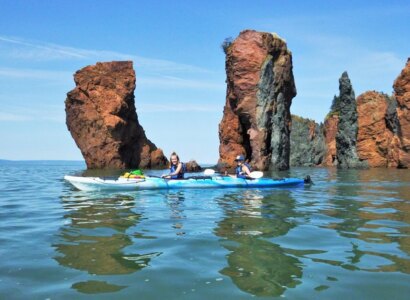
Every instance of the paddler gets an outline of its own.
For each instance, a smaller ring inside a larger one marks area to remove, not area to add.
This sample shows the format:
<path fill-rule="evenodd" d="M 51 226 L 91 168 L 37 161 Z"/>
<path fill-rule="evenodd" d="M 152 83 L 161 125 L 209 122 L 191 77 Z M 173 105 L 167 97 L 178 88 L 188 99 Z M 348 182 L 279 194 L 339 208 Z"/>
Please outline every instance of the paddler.
<path fill-rule="evenodd" d="M 185 170 L 184 165 L 182 162 L 181 163 L 179 157 L 174 151 L 170 156 L 170 172 L 169 174 L 165 174 L 161 176 L 162 178 L 175 179 L 183 179 L 184 177 Z"/>
<path fill-rule="evenodd" d="M 235 169 L 237 179 L 238 178 L 250 178 L 251 176 L 251 168 L 249 164 L 245 162 L 244 156 L 242 155 L 238 155 L 235 160 L 236 164 L 237 162 L 237 166 Z"/>

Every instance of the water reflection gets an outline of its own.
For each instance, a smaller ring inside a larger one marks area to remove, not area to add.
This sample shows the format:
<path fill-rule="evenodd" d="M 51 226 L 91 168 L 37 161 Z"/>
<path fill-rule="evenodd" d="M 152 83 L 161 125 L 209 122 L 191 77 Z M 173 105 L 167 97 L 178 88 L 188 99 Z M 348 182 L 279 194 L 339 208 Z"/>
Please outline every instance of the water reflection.
<path fill-rule="evenodd" d="M 330 263 L 351 270 L 362 270 L 370 272 L 400 272 L 410 274 L 410 262 L 408 258 L 410 253 L 409 222 L 410 203 L 408 201 L 410 193 L 408 186 L 410 179 L 408 172 L 404 173 L 400 170 L 387 172 L 380 169 L 370 170 L 338 170 L 338 183 L 334 188 L 334 197 L 330 202 L 333 209 L 322 209 L 321 213 L 336 218 L 336 222 L 331 222 L 325 227 L 335 229 L 341 237 L 349 238 L 352 249 L 346 252 L 345 262 L 338 261 L 314 260 Z"/>
<path fill-rule="evenodd" d="M 172 227 L 176 230 L 176 234 L 179 235 L 183 235 L 186 233 L 183 229 L 183 222 L 186 218 L 186 215 L 184 213 L 184 204 L 185 196 L 184 191 L 167 191 L 167 192 L 164 197 L 165 197 L 166 203 L 170 210 L 171 214 L 170 213 L 170 218 L 173 222 Z"/>
<path fill-rule="evenodd" d="M 54 258 L 60 265 L 71 268 L 84 271 L 94 275 L 110 275 L 129 274 L 137 271 L 147 266 L 152 258 L 161 253 L 128 253 L 126 247 L 134 243 L 132 236 L 128 231 L 132 227 L 137 225 L 142 216 L 132 210 L 134 206 L 134 197 L 125 195 L 95 197 L 91 199 L 87 196 L 70 196 L 62 197 L 62 203 L 67 212 L 64 217 L 68 223 L 61 227 L 58 234 L 58 242 L 53 245 L 58 253 Z M 91 280 L 74 284 L 73 288 L 85 293 L 110 291 L 124 288 L 124 286 L 118 286 L 101 281 Z"/>
<path fill-rule="evenodd" d="M 218 227 L 215 229 L 216 235 L 225 238 L 220 243 L 231 252 L 228 256 L 228 266 L 221 270 L 222 274 L 229 276 L 240 289 L 257 296 L 279 296 L 288 288 L 294 287 L 299 284 L 302 273 L 302 266 L 300 261 L 288 253 L 278 245 L 267 239 L 287 234 L 286 233 L 297 224 L 292 219 L 296 217 L 295 209 L 295 202 L 292 198 L 289 191 L 276 191 L 270 192 L 254 190 L 250 191 L 242 191 L 229 194 L 218 200 L 225 213 L 224 219 L 218 223 Z"/>
<path fill-rule="evenodd" d="M 357 230 L 364 225 L 366 221 L 359 216 L 362 205 L 358 196 L 362 187 L 359 182 L 358 174 L 356 170 L 337 170 L 337 182 L 340 182 L 331 189 L 331 194 L 333 194 L 333 198 L 329 202 L 332 209 L 326 212 L 327 214 L 341 220 L 341 222 L 333 223 L 331 227 L 340 233 L 340 235 L 347 237 L 354 237 Z"/>
<path fill-rule="evenodd" d="M 89 281 L 73 283 L 72 288 L 82 293 L 88 294 L 107 293 L 111 293 L 119 291 L 126 287 L 127 286 L 116 285 L 110 284 L 104 281 L 103 281 L 87 280 Z"/>

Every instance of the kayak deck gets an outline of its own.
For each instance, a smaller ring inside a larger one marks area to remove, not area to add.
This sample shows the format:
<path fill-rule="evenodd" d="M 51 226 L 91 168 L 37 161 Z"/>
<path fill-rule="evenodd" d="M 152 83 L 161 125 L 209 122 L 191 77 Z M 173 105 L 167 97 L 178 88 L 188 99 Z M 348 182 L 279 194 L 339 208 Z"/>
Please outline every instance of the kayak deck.
<path fill-rule="evenodd" d="M 266 188 L 283 187 L 300 186 L 304 184 L 304 180 L 297 178 L 291 178 L 273 179 L 269 178 L 249 179 L 215 176 L 210 177 L 206 176 L 201 176 L 182 179 L 166 179 L 154 177 L 147 177 L 143 179 L 137 178 L 119 178 L 115 180 L 96 177 L 82 177 L 65 175 L 64 179 L 69 182 L 75 187 L 80 190 L 87 191 L 114 190 L 135 190 L 170 189 L 205 188 Z"/>

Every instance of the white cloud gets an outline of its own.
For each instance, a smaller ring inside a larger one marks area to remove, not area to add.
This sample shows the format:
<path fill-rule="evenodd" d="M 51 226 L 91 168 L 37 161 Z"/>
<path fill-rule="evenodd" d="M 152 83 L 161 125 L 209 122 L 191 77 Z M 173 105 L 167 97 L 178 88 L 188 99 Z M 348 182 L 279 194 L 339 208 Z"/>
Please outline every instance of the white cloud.
<path fill-rule="evenodd" d="M 142 87 L 150 87 L 172 89 L 196 89 L 219 90 L 223 90 L 226 88 L 224 83 L 221 79 L 221 82 L 214 82 L 207 80 L 195 79 L 187 79 L 170 76 L 146 77 L 142 76 L 139 78 L 137 78 L 137 86 Z"/>
<path fill-rule="evenodd" d="M 0 115 L 0 122 L 35 122 L 48 121 L 58 123 L 65 123 L 65 113 L 63 104 L 61 105 L 37 105 L 36 107 L 24 106 L 17 106 L 5 105 L 1 108 Z M 17 104 L 20 100 L 16 100 Z"/>
<path fill-rule="evenodd" d="M 141 104 L 137 106 L 137 113 L 151 113 L 155 112 L 155 113 L 159 112 L 163 113 L 174 112 L 219 112 L 224 108 L 219 105 L 210 106 L 212 105 L 189 104 Z"/>
<path fill-rule="evenodd" d="M 30 120 L 32 119 L 28 116 L 19 114 L 3 112 L 0 112 L 0 122 L 21 122 L 25 122 Z"/>
<path fill-rule="evenodd" d="M 380 23 L 384 20 L 406 19 L 410 14 L 410 3 L 407 1 L 399 1 L 399 3 L 379 1 L 379 3 L 373 3 L 370 5 L 365 1 L 356 1 L 355 5 L 343 5 L 340 7 L 334 2 L 322 3 L 321 6 L 328 6 L 327 9 L 314 9 L 314 14 L 308 12 L 315 5 L 307 1 L 301 5 L 299 10 L 271 18 L 258 18 L 253 20 L 254 28 L 260 28 L 274 29 L 282 29 L 287 32 L 294 32 L 299 31 L 300 36 L 319 28 L 322 31 L 326 30 L 328 26 L 331 29 L 341 24 L 346 32 L 355 25 L 359 26 L 363 24 L 363 20 Z M 307 10 L 303 10 L 303 6 L 307 6 Z M 350 27 L 345 24 L 350 24 Z M 288 37 L 282 36 L 286 39 Z"/>
<path fill-rule="evenodd" d="M 0 36 L 0 45 L 4 46 L 0 50 L 3 57 L 7 57 L 15 59 L 38 61 L 69 60 L 97 60 L 102 61 L 125 60 L 132 60 L 136 68 L 146 68 L 153 72 L 163 71 L 182 72 L 209 73 L 213 73 L 212 71 L 192 65 L 179 63 L 171 61 L 144 57 L 136 55 L 104 50 L 93 50 L 69 47 L 55 44 L 36 41 L 37 42 L 28 41 L 20 38 L 12 37 Z"/>
<path fill-rule="evenodd" d="M 31 69 L 6 68 L 0 68 L 0 77 L 13 78 L 23 78 L 47 80 L 67 80 L 67 79 L 71 80 L 73 74 L 70 72 L 45 70 Z"/>
<path fill-rule="evenodd" d="M 398 75 L 400 71 L 405 65 L 405 61 L 399 57 L 395 53 L 389 52 L 379 52 L 363 51 L 364 53 L 360 57 L 356 57 L 356 59 L 351 63 L 351 67 L 360 70 L 365 73 L 370 75 L 375 73 L 379 73 L 394 72 Z"/>
<path fill-rule="evenodd" d="M 8 43 L 20 48 L 14 48 L 12 52 L 10 52 L 10 56 L 17 58 L 30 59 L 48 60 L 66 58 L 85 58 L 85 56 L 74 49 L 59 46 L 50 44 L 37 44 L 26 41 L 22 39 L 0 36 L 0 42 Z"/>

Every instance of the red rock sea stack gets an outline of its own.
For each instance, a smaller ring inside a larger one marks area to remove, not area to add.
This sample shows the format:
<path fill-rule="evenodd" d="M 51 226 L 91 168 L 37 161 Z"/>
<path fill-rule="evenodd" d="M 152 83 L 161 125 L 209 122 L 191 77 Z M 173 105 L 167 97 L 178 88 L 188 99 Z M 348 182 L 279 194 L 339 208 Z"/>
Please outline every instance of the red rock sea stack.
<path fill-rule="evenodd" d="M 404 69 L 395 81 L 393 86 L 394 90 L 394 95 L 397 101 L 397 115 L 399 120 L 400 128 L 398 134 L 401 144 L 401 148 L 399 154 L 399 167 L 403 167 L 407 168 L 410 167 L 410 58 L 409 58 Z"/>
<path fill-rule="evenodd" d="M 361 160 L 366 160 L 370 168 L 371 167 L 398 167 L 399 149 L 400 145 L 397 137 L 391 129 L 387 127 L 386 116 L 390 100 L 386 95 L 373 91 L 369 91 L 360 95 L 357 99 L 358 125 L 357 148 L 358 155 Z"/>
<path fill-rule="evenodd" d="M 155 146 L 146 136 L 144 130 L 138 121 L 134 100 L 134 93 L 136 78 L 131 61 L 122 61 L 120 62 L 107 62 L 85 67 L 75 73 L 74 78 L 76 87 L 68 93 L 65 103 L 66 109 L 66 123 L 69 130 L 84 158 L 89 169 L 102 168 L 150 168 L 163 167 L 167 165 L 167 160 L 162 151 Z"/>
<path fill-rule="evenodd" d="M 222 120 L 219 126 L 220 145 L 219 149 L 220 155 L 219 164 L 231 167 L 235 165 L 234 160 L 236 155 L 243 154 L 250 162 L 252 166 L 260 170 L 273 169 L 289 169 L 290 138 L 290 126 L 291 122 L 290 107 L 292 99 L 296 94 L 296 90 L 292 70 L 292 56 L 287 47 L 286 42 L 274 34 L 249 30 L 245 30 L 229 45 L 225 48 L 226 56 L 227 88 L 227 95 Z"/>

